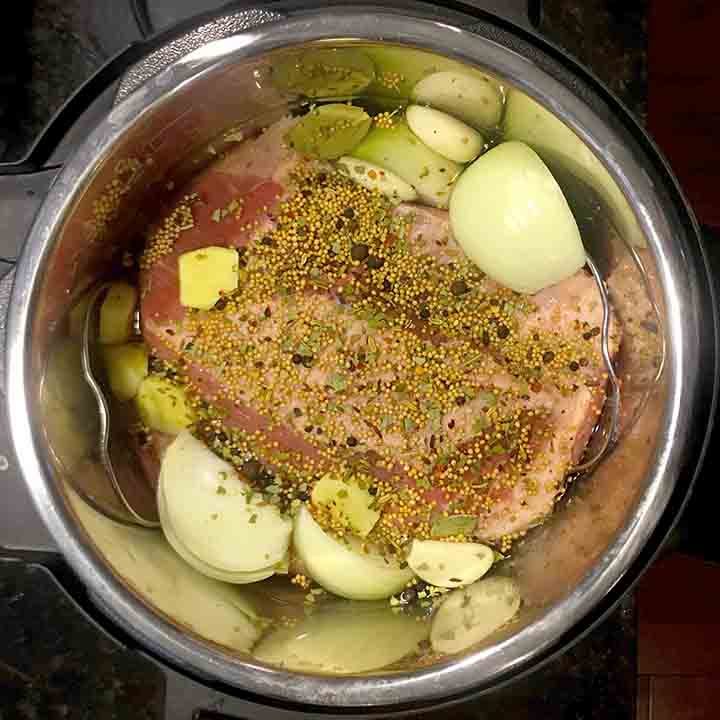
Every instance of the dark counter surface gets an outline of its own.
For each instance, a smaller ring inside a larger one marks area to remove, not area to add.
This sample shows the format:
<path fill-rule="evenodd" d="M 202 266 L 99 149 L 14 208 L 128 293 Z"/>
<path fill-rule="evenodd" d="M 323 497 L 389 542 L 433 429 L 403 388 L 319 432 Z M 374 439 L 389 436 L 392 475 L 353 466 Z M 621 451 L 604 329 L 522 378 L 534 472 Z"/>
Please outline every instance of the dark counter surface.
<path fill-rule="evenodd" d="M 543 11 L 540 26 L 541 33 L 565 49 L 587 66 L 607 85 L 642 122 L 646 122 L 647 102 L 647 0 L 542 0 Z"/>
<path fill-rule="evenodd" d="M 0 720 L 83 718 L 127 720 L 191 720 L 194 701 L 178 700 L 197 686 L 173 672 L 166 676 L 157 664 L 112 638 L 66 594 L 47 568 L 22 562 L 0 560 Z M 125 2 L 101 3 L 89 0 L 40 0 L 21 4 L 0 56 L 0 77 L 0 160 L 18 159 L 63 100 L 107 58 L 131 40 L 138 27 Z M 629 599 L 577 645 L 533 675 L 504 690 L 467 705 L 430 714 L 431 718 L 482 718 L 500 716 L 520 720 L 629 720 L 634 716 L 636 660 L 635 608 L 633 598 Z M 645 114 L 645 2 L 623 2 L 619 0 L 544 0 L 540 31 L 590 66 L 642 120 Z M 200 705 L 225 710 L 234 717 L 249 716 L 247 708 L 208 690 Z M 256 707 L 252 717 L 263 718 L 264 712 Z M 14 554 L 0 549 L 0 557 Z"/>

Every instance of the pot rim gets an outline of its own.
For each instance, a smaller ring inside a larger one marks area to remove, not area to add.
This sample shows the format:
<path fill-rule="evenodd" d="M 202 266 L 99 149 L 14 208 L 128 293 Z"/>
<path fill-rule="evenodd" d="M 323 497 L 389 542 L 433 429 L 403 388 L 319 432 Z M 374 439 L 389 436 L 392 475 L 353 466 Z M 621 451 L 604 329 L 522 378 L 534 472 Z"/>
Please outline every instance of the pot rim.
<path fill-rule="evenodd" d="M 114 108 L 81 145 L 59 175 L 36 218 L 17 268 L 9 316 L 7 383 L 11 433 L 19 463 L 38 511 L 73 569 L 90 590 L 98 605 L 141 643 L 172 664 L 179 665 L 205 679 L 271 699 L 327 707 L 370 707 L 437 702 L 460 693 L 485 689 L 504 680 L 544 656 L 612 590 L 638 556 L 658 524 L 674 490 L 680 469 L 685 465 L 691 425 L 699 432 L 686 400 L 697 395 L 698 367 L 694 361 L 702 344 L 702 332 L 687 266 L 694 259 L 667 245 L 667 239 L 682 236 L 669 221 L 653 187 L 653 179 L 641 163 L 642 151 L 620 133 L 621 125 L 610 109 L 602 118 L 565 86 L 528 58 L 498 42 L 441 22 L 400 13 L 334 8 L 330 10 L 304 12 L 207 45 L 177 61 Z M 660 439 L 646 486 L 636 510 L 607 552 L 565 600 L 515 635 L 489 648 L 424 669 L 382 676 L 330 677 L 288 672 L 237 659 L 179 629 L 153 611 L 118 580 L 77 526 L 54 480 L 38 423 L 31 417 L 30 332 L 39 284 L 56 235 L 79 193 L 91 182 L 95 170 L 132 126 L 189 82 L 197 82 L 231 63 L 316 40 L 348 38 L 419 47 L 484 67 L 514 84 L 545 105 L 571 127 L 601 159 L 630 202 L 653 251 L 667 309 L 669 384 Z"/>

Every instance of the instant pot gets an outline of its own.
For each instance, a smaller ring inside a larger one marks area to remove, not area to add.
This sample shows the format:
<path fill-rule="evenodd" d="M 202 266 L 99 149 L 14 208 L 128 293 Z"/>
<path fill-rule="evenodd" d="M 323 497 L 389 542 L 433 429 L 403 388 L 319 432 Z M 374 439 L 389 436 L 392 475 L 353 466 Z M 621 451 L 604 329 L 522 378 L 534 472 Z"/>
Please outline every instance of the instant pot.
<path fill-rule="evenodd" d="M 107 64 L 68 102 L 23 161 L 0 167 L 4 230 L 26 238 L 12 281 L 5 338 L 5 376 L 10 432 L 20 470 L 49 536 L 40 540 L 17 522 L 17 546 L 59 548 L 88 597 L 110 624 L 133 638 L 149 655 L 203 684 L 267 705 L 318 713 L 399 713 L 440 706 L 496 689 L 535 669 L 581 637 L 617 604 L 657 553 L 688 498 L 707 445 L 715 411 L 718 377 L 718 314 L 710 274 L 695 221 L 671 173 L 655 146 L 614 96 L 586 70 L 524 26 L 463 3 L 449 3 L 442 9 L 422 3 L 315 6 L 291 2 L 236 9 L 186 22 L 146 42 L 131 46 Z M 298 100 L 268 83 L 274 63 L 317 47 L 382 47 L 392 53 L 399 68 L 422 55 L 480 70 L 498 80 L 506 93 L 537 106 L 537 122 L 514 125 L 513 136 L 531 145 L 552 169 L 581 225 L 585 242 L 601 268 L 624 333 L 616 370 L 621 379 L 618 427 L 604 428 L 611 446 L 596 466 L 572 484 L 554 516 L 519 545 L 513 563 L 527 600 L 518 622 L 488 644 L 432 664 L 344 677 L 303 674 L 267 666 L 228 646 L 222 612 L 213 612 L 214 590 L 200 577 L 181 576 L 156 532 L 125 525 L 121 507 L 114 522 L 93 509 L 109 491 L 103 472 L 90 461 L 94 427 L 79 387 L 79 368 L 53 362 L 62 323 L 75 299 L 98 279 L 151 216 L 155 189 L 169 182 L 179 182 L 207 158 L 208 143 L 231 127 L 252 132 L 293 109 Z M 114 186 L 113 206 L 100 214 L 99 203 Z M 61 168 L 49 162 L 60 146 L 67 157 Z M 163 594 L 149 589 L 152 585 L 171 589 Z"/>

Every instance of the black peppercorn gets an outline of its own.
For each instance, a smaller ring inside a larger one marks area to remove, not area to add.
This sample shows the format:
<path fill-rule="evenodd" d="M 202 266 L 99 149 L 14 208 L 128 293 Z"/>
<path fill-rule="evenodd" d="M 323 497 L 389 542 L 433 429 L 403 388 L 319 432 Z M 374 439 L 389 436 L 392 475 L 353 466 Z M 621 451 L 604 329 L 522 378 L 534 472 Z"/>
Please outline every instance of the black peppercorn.
<path fill-rule="evenodd" d="M 456 280 L 451 283 L 450 290 L 454 296 L 458 297 L 466 293 L 469 289 L 467 283 L 463 280 Z"/>
<path fill-rule="evenodd" d="M 358 445 L 358 439 L 353 436 L 348 436 L 346 443 L 349 447 L 354 447 Z"/>
<path fill-rule="evenodd" d="M 369 253 L 368 246 L 363 243 L 358 243 L 352 245 L 351 252 L 351 257 L 353 261 L 362 262 L 368 257 Z"/>
<path fill-rule="evenodd" d="M 252 482 L 256 482 L 260 479 L 263 469 L 261 463 L 253 459 L 254 460 L 249 460 L 244 463 L 241 468 L 244 475 Z"/>

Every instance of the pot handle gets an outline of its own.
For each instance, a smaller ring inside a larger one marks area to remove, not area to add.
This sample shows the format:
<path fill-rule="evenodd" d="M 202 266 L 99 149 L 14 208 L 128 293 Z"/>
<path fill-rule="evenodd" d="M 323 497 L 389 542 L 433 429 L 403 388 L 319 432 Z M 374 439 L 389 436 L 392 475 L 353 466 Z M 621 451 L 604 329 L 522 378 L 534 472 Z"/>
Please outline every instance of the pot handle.
<path fill-rule="evenodd" d="M 0 226 L 3 230 L 0 260 L 0 406 L 5 406 L 4 387 L 5 374 L 4 355 L 6 327 L 6 312 L 10 301 L 14 276 L 13 267 L 38 210 L 59 172 L 64 158 L 71 150 L 78 133 L 72 133 L 70 128 L 86 129 L 111 107 L 112 97 L 107 90 L 141 52 L 141 45 L 128 47 L 104 66 L 69 98 L 51 120 L 23 159 L 13 163 L 0 163 Z M 0 475 L 5 493 L 0 509 L 0 556 L 42 561 L 49 553 L 57 552 L 57 548 L 34 507 L 20 472 L 10 441 L 8 429 L 9 409 L 3 407 L 0 413 Z"/>
<path fill-rule="evenodd" d="M 10 300 L 14 278 L 13 266 L 40 207 L 67 158 L 75 147 L 112 107 L 118 98 L 128 94 L 171 62 L 202 44 L 280 17 L 278 13 L 253 9 L 233 9 L 228 5 L 219 17 L 216 11 L 193 17 L 147 39 L 130 45 L 106 63 L 68 99 L 47 125 L 24 158 L 14 163 L 0 163 L 0 226 L 3 230 L 0 252 L 0 409 L 4 404 L 4 353 L 6 326 L 6 311 Z M 33 506 L 18 468 L 7 430 L 8 415 L 3 407 L 0 411 L 0 479 L 6 489 L 0 508 L 0 557 L 28 557 L 35 553 L 57 552 L 57 548 Z M 143 58 L 153 62 L 142 63 Z"/>

